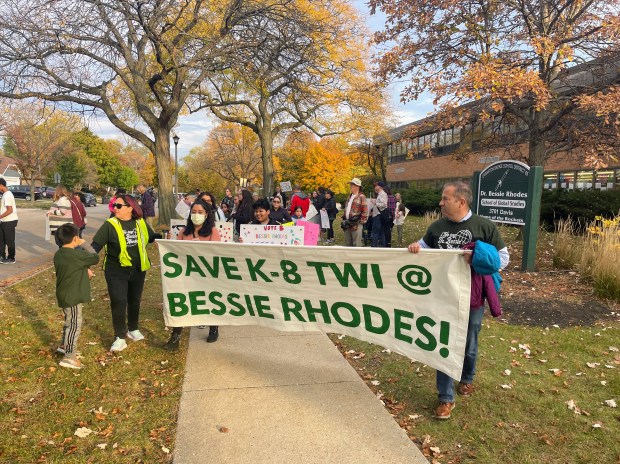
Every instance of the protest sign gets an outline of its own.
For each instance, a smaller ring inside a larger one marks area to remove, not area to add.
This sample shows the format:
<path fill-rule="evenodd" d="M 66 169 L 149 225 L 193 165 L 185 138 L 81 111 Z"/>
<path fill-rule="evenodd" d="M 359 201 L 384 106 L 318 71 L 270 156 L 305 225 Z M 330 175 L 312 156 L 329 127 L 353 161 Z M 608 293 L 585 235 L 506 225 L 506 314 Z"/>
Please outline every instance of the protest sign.
<path fill-rule="evenodd" d="M 329 217 L 327 211 L 323 210 L 320 211 L 321 221 L 321 228 L 324 229 L 328 229 L 330 228 L 330 224 Z"/>
<path fill-rule="evenodd" d="M 313 218 L 319 214 L 317 210 L 313 204 L 310 204 L 310 205 L 307 212 L 305 216 L 307 221 Z"/>
<path fill-rule="evenodd" d="M 214 226 L 218 229 L 222 242 L 233 242 L 233 224 L 230 222 L 217 221 Z"/>
<path fill-rule="evenodd" d="M 171 219 L 170 222 L 170 239 L 177 239 L 179 234 L 185 227 L 187 223 L 187 220 L 179 219 Z"/>
<path fill-rule="evenodd" d="M 282 192 L 291 192 L 292 190 L 291 184 L 290 181 L 286 181 L 284 182 L 280 182 L 280 188 Z"/>
<path fill-rule="evenodd" d="M 304 245 L 304 231 L 303 227 L 293 226 L 273 225 L 253 225 L 248 224 L 240 226 L 240 237 L 244 244 L 263 244 L 286 245 Z"/>
<path fill-rule="evenodd" d="M 318 224 L 313 223 L 305 221 L 298 221 L 296 225 L 304 228 L 304 245 L 317 246 L 320 234 L 320 228 Z"/>
<path fill-rule="evenodd" d="M 469 317 L 470 289 L 470 270 L 459 250 L 424 250 L 414 255 L 405 250 L 335 247 L 287 247 L 209 242 L 159 241 L 165 324 L 172 327 L 206 325 L 259 325 L 285 331 L 321 331 L 345 334 L 380 345 L 441 370 L 456 379 L 460 379 Z"/>

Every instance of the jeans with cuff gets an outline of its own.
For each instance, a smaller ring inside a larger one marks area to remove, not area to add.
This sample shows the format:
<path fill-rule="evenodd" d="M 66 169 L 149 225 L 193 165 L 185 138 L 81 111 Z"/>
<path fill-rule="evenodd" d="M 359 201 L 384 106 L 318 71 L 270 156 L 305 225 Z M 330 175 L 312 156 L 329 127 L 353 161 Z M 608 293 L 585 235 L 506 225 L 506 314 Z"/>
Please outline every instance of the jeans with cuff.
<path fill-rule="evenodd" d="M 476 364 L 478 353 L 478 338 L 484 313 L 484 305 L 480 308 L 474 309 L 470 309 L 464 360 L 460 383 L 472 384 L 476 370 Z M 452 378 L 440 371 L 436 371 L 436 384 L 438 392 L 439 401 L 442 403 L 450 403 L 454 402 L 454 382 Z"/>

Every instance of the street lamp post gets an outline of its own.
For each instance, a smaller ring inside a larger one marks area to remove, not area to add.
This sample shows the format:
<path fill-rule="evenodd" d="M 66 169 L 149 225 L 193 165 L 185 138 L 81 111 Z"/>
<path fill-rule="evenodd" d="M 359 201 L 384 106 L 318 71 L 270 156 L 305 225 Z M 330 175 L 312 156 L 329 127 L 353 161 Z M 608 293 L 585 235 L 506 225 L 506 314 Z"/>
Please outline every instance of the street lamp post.
<path fill-rule="evenodd" d="M 173 140 L 175 147 L 175 184 L 174 186 L 175 190 L 174 194 L 178 196 L 178 143 L 180 139 L 178 135 L 174 133 Z"/>

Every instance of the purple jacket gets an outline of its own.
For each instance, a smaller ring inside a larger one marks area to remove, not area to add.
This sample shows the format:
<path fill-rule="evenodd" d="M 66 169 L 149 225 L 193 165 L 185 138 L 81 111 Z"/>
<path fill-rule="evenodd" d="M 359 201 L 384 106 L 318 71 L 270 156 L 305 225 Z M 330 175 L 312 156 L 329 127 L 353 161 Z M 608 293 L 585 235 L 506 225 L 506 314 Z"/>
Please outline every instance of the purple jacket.
<path fill-rule="evenodd" d="M 477 309 L 483 307 L 486 299 L 489 305 L 491 313 L 493 317 L 500 317 L 502 314 L 501 304 L 497 293 L 492 275 L 483 275 L 476 273 L 473 266 L 471 268 L 471 283 L 470 306 L 471 309 Z M 475 250 L 474 242 L 469 244 L 465 245 L 464 249 Z"/>

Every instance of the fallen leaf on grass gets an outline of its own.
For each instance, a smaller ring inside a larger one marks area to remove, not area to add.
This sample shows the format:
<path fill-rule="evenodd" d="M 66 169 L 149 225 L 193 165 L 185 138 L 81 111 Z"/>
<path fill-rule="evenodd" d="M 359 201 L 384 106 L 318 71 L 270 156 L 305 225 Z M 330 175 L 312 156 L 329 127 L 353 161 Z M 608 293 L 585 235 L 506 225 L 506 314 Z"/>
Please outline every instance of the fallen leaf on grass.
<path fill-rule="evenodd" d="M 608 406 L 612 408 L 616 408 L 617 406 L 617 402 L 616 404 L 615 400 L 611 399 L 612 400 L 605 400 L 604 403 Z"/>
<path fill-rule="evenodd" d="M 512 385 L 504 384 L 502 385 L 500 385 L 502 389 L 507 390 L 508 390 L 512 389 Z"/>
<path fill-rule="evenodd" d="M 99 449 L 105 450 L 107 446 L 107 443 L 101 443 L 96 445 Z"/>
<path fill-rule="evenodd" d="M 374 380 L 370 382 L 372 385 L 376 386 L 380 385 L 380 382 L 376 380 Z"/>
<path fill-rule="evenodd" d="M 519 344 L 519 349 L 523 350 L 525 355 L 530 355 L 531 353 L 529 345 L 525 344 Z"/>
<path fill-rule="evenodd" d="M 162 449 L 161 447 L 162 451 L 166 454 L 169 454 L 170 452 L 170 451 L 167 447 L 163 446 L 162 445 Z"/>
<path fill-rule="evenodd" d="M 511 374 L 511 370 L 509 369 L 505 369 L 502 374 L 505 376 L 510 376 Z"/>
<path fill-rule="evenodd" d="M 602 426 L 602 422 L 598 421 L 592 424 L 592 428 L 601 428 Z"/>
<path fill-rule="evenodd" d="M 93 432 L 91 429 L 84 427 L 79 427 L 73 434 L 81 438 L 84 438 L 88 436 Z"/>
<path fill-rule="evenodd" d="M 616 352 L 620 351 L 617 347 L 611 346 L 608 347 L 609 351 Z"/>
<path fill-rule="evenodd" d="M 588 362 L 586 363 L 587 367 L 591 368 L 595 368 L 601 365 L 599 364 L 601 363 L 595 363 L 597 362 L 592 363 Z"/>

